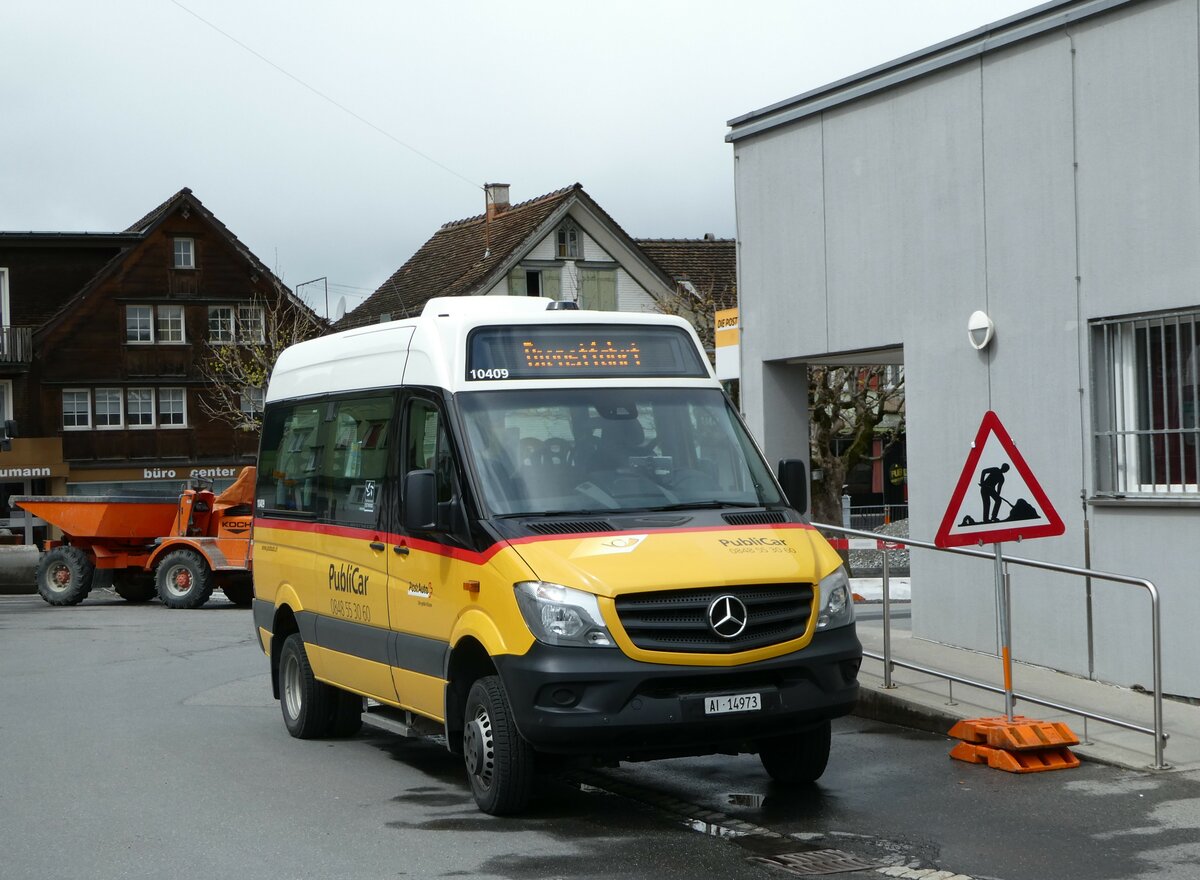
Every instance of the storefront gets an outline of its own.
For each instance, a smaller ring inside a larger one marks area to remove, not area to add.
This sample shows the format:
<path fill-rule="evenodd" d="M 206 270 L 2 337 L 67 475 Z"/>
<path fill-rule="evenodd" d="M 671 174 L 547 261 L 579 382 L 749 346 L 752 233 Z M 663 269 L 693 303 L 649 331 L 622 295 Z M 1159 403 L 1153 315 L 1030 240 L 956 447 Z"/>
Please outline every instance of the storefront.
<path fill-rule="evenodd" d="M 61 440 L 56 438 L 19 438 L 11 441 L 11 449 L 0 453 L 0 543 L 40 544 L 46 537 L 46 523 L 28 514 L 10 501 L 13 496 L 59 494 L 65 490 L 69 467 L 63 460 Z"/>

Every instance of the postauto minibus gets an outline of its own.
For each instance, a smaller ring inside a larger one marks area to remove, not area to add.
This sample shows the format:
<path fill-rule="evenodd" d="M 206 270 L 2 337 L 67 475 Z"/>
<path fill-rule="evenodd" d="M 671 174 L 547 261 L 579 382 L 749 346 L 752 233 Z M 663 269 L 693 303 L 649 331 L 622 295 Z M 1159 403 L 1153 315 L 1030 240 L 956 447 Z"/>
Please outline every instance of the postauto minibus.
<path fill-rule="evenodd" d="M 781 461 L 781 488 L 716 379 L 690 325 L 676 317 L 562 309 L 542 298 L 462 297 L 432 299 L 419 317 L 339 333 L 292 346 L 280 358 L 268 384 L 258 474 L 253 556 L 255 622 L 288 732 L 304 739 L 357 733 L 366 710 L 404 733 L 444 733 L 449 749 L 462 754 L 473 795 L 483 812 L 518 813 L 528 801 L 537 763 L 563 756 L 606 762 L 686 755 L 756 753 L 773 779 L 802 784 L 822 775 L 830 748 L 830 720 L 853 709 L 861 654 L 847 577 L 838 554 L 797 512 L 807 501 L 803 464 Z"/>

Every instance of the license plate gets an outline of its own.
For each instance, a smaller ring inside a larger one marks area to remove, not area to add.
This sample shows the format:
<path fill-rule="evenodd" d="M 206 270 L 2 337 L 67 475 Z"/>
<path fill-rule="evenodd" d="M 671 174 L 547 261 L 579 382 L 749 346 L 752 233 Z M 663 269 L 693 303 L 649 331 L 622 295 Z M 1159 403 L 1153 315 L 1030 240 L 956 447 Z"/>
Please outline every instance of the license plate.
<path fill-rule="evenodd" d="M 747 694 L 725 695 L 705 698 L 705 714 L 709 715 L 756 711 L 761 709 L 760 693 L 749 693 Z"/>

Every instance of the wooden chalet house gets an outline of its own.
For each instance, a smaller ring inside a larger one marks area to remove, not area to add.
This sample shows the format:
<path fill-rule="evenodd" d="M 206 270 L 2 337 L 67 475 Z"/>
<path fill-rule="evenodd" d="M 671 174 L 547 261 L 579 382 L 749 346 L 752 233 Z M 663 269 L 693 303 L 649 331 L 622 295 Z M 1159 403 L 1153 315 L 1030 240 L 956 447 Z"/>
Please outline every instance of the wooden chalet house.
<path fill-rule="evenodd" d="M 341 329 L 419 315 L 426 301 L 435 296 L 478 295 L 522 296 L 535 295 L 575 302 L 583 309 L 656 312 L 675 289 L 674 280 L 577 184 L 515 205 L 509 203 L 509 184 L 486 184 L 484 214 L 444 224 L 420 249 L 367 299 L 335 325 Z"/>
<path fill-rule="evenodd" d="M 207 418 L 199 406 L 207 384 L 198 368 L 210 345 L 230 345 L 261 338 L 265 331 L 265 304 L 296 300 L 281 281 L 185 187 L 121 233 L 0 232 L 0 418 L 16 419 L 20 435 L 0 457 L 0 524 L 32 543 L 46 536 L 44 526 L 7 502 L 17 494 L 174 494 L 192 477 L 212 478 L 220 488 L 256 459 L 258 436 Z M 244 406 L 261 409 L 262 389 L 246 389 Z"/>

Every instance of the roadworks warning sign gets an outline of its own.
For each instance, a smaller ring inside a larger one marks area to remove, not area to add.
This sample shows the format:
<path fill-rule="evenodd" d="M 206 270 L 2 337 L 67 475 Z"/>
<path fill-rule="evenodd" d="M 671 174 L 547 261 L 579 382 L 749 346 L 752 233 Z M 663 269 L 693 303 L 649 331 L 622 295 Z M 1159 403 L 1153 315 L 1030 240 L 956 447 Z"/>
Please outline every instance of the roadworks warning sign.
<path fill-rule="evenodd" d="M 984 544 L 1060 535 L 1065 531 L 1065 526 L 994 411 L 985 414 L 935 539 L 936 546 L 945 547 Z"/>

